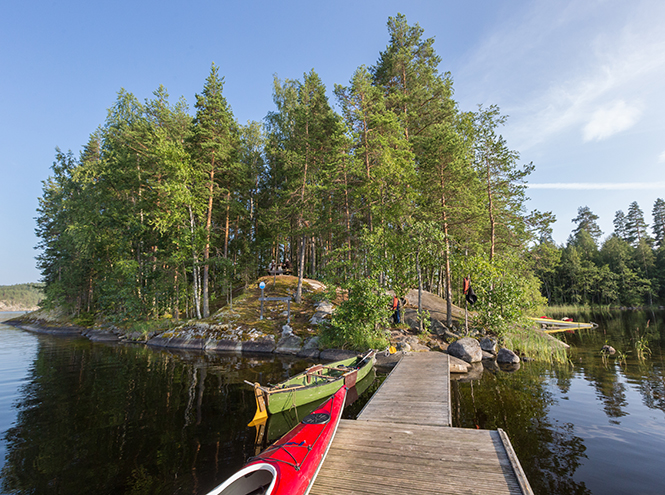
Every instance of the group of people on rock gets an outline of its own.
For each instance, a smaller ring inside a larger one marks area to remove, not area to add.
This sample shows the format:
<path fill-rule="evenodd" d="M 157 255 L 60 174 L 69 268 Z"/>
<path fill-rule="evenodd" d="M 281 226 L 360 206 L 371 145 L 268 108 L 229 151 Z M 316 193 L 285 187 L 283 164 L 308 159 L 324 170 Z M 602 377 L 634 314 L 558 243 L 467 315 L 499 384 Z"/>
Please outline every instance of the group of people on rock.
<path fill-rule="evenodd" d="M 271 260 L 271 262 L 268 268 L 268 271 L 270 275 L 278 274 L 278 275 L 291 273 L 291 264 L 288 258 L 282 263 L 275 263 L 275 260 Z"/>

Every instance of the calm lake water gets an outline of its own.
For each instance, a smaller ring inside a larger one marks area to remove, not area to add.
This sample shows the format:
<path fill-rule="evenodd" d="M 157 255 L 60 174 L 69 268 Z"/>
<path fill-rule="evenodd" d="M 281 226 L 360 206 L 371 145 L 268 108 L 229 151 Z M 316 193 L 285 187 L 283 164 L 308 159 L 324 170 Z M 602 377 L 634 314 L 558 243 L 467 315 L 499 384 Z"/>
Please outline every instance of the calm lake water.
<path fill-rule="evenodd" d="M 664 370 L 665 328 L 664 313 L 622 312 L 608 312 L 604 314 L 589 313 L 574 315 L 576 321 L 596 321 L 600 328 L 556 335 L 573 347 L 568 365 L 553 366 L 536 363 L 523 363 L 519 371 L 512 373 L 493 373 L 485 371 L 482 380 L 471 383 L 452 383 L 454 426 L 505 429 L 536 494 L 665 494 L 665 374 Z M 619 364 L 615 358 L 603 359 L 599 351 L 606 342 L 626 355 L 626 363 Z M 646 337 L 652 354 L 650 358 L 638 360 L 634 343 L 640 337 Z"/>
<path fill-rule="evenodd" d="M 87 340 L 37 335 L 0 324 L 0 494 L 110 494 L 205 493 L 241 467 L 249 457 L 289 429 L 307 410 L 271 418 L 263 431 L 246 427 L 255 412 L 253 393 L 243 380 L 275 383 L 305 368 L 309 362 L 288 358 L 176 353 L 138 346 L 93 343 Z M 505 429 L 537 494 L 665 493 L 665 477 L 662 470 L 665 453 L 665 387 L 663 367 L 663 315 L 625 314 L 579 316 L 600 323 L 599 329 L 561 336 L 575 347 L 569 366 L 549 366 L 527 362 L 515 373 L 484 371 L 481 381 L 452 383 L 454 426 Z M 643 334 L 649 318 L 648 341 L 653 354 L 647 361 L 638 361 L 632 348 L 635 328 Z M 382 377 L 362 384 L 359 400 L 345 410 L 345 417 L 354 418 Z M 602 359 L 598 351 L 606 341 L 627 355 L 627 364 Z"/>

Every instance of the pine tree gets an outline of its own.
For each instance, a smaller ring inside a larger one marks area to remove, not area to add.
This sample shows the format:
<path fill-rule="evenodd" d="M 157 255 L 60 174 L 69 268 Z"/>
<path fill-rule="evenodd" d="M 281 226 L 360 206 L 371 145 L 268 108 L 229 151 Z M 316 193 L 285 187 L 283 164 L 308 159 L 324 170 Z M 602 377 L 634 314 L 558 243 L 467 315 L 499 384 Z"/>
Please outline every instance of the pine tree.
<path fill-rule="evenodd" d="M 195 106 L 197 111 L 193 124 L 191 142 L 195 161 L 206 176 L 205 195 L 207 199 L 204 222 L 205 240 L 203 251 L 203 273 L 201 281 L 202 317 L 208 317 L 210 313 L 209 304 L 209 262 L 212 233 L 213 211 L 216 198 L 221 195 L 225 211 L 223 218 L 224 228 L 224 258 L 228 257 L 229 228 L 230 224 L 232 195 L 237 172 L 239 168 L 237 157 L 239 145 L 238 129 L 227 101 L 222 94 L 224 78 L 220 78 L 218 67 L 213 63 L 201 95 L 196 96 L 197 101 Z"/>
<path fill-rule="evenodd" d="M 570 221 L 577 224 L 577 225 L 572 234 L 574 237 L 578 237 L 582 231 L 587 232 L 596 244 L 602 233 L 603 233 L 597 223 L 599 217 L 592 212 L 588 206 L 578 207 L 578 216 Z"/>
<path fill-rule="evenodd" d="M 614 227 L 614 235 L 619 238 L 625 240 L 626 238 L 626 217 L 622 210 L 618 210 L 615 214 L 615 217 L 613 221 Z"/>
<path fill-rule="evenodd" d="M 330 107 L 325 92 L 325 87 L 314 70 L 304 75 L 303 82 L 287 80 L 283 83 L 276 78 L 274 88 L 274 99 L 278 110 L 269 114 L 266 120 L 269 134 L 267 150 L 269 165 L 269 185 L 274 196 L 271 216 L 274 220 L 272 230 L 276 233 L 275 244 L 279 244 L 279 236 L 289 237 L 297 247 L 297 269 L 299 279 L 295 297 L 296 302 L 301 302 L 302 284 L 306 268 L 305 263 L 306 255 L 309 250 L 312 272 L 315 272 L 316 240 L 327 226 L 325 216 L 320 215 L 325 208 L 331 181 L 337 164 L 341 162 L 342 134 L 340 118 Z"/>
<path fill-rule="evenodd" d="M 653 218 L 652 230 L 654 235 L 655 242 L 658 247 L 662 247 L 664 245 L 665 237 L 665 201 L 659 197 L 655 202 L 653 208 L 652 212 Z"/>
<path fill-rule="evenodd" d="M 638 203 L 634 201 L 630 204 L 626 218 L 626 240 L 635 247 L 637 247 L 641 240 L 649 241 L 647 234 L 647 229 L 648 225 L 645 223 L 643 211 L 639 207 Z"/>
<path fill-rule="evenodd" d="M 401 123 L 406 139 L 410 140 L 426 131 L 430 126 L 450 119 L 454 112 L 455 105 L 452 99 L 452 80 L 449 74 L 440 75 L 438 69 L 441 59 L 433 48 L 434 38 L 423 39 L 424 30 L 417 24 L 409 26 L 406 17 L 401 13 L 394 17 L 389 17 L 388 26 L 390 41 L 385 51 L 381 52 L 377 64 L 371 68 L 374 84 L 382 88 L 387 96 L 386 107 L 397 115 Z"/>
<path fill-rule="evenodd" d="M 500 114 L 498 107 L 492 106 L 486 109 L 480 107 L 475 119 L 475 166 L 486 190 L 486 203 L 488 222 L 489 258 L 491 262 L 495 255 L 497 243 L 515 247 L 520 245 L 527 240 L 526 229 L 522 213 L 525 200 L 526 178 L 535 168 L 531 163 L 521 168 L 516 165 L 520 155 L 515 151 L 509 149 L 504 139 L 497 131 L 499 126 L 504 125 L 506 118 Z"/>
<path fill-rule="evenodd" d="M 371 75 L 364 66 L 356 71 L 349 87 L 337 86 L 335 92 L 341 104 L 347 125 L 353 134 L 353 155 L 356 164 L 355 171 L 358 183 L 357 193 L 359 202 L 359 207 L 363 209 L 369 231 L 373 233 L 375 225 L 399 225 L 401 216 L 409 210 L 408 202 L 402 194 L 395 194 L 396 191 L 407 192 L 406 185 L 413 182 L 415 171 L 413 167 L 414 161 L 410 146 L 395 114 L 386 108 L 386 99 L 381 89 L 371 85 Z"/>

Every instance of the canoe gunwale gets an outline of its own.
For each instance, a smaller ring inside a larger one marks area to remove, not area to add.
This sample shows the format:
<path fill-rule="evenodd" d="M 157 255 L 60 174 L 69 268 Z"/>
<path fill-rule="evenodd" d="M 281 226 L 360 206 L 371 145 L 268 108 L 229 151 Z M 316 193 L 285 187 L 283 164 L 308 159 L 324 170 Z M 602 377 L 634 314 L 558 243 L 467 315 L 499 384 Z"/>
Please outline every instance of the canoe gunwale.
<path fill-rule="evenodd" d="M 259 387 L 265 394 L 268 412 L 274 414 L 290 408 L 299 406 L 333 394 L 343 386 L 357 380 L 349 380 L 353 374 L 358 380 L 362 379 L 374 365 L 376 352 L 371 350 L 365 354 L 332 363 L 326 366 L 320 365 L 315 365 L 277 385 L 273 387 Z M 293 382 L 303 381 L 309 376 L 321 378 L 328 375 L 308 374 L 308 370 L 314 368 L 321 369 L 340 369 L 343 365 L 347 372 L 334 377 L 330 377 L 324 381 L 319 381 L 315 378 L 313 383 L 307 385 L 300 383 L 290 386 L 284 387 L 284 385 Z M 285 388 L 276 388 L 281 386 Z"/>

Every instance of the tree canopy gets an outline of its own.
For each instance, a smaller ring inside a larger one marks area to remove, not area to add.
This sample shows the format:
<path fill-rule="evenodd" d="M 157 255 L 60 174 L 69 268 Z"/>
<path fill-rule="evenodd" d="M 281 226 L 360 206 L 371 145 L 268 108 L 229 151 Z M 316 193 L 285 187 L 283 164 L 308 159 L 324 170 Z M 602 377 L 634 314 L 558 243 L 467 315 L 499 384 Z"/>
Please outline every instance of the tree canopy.
<path fill-rule="evenodd" d="M 205 317 L 228 300 L 235 289 L 247 285 L 274 263 L 289 263 L 300 280 L 295 300 L 299 301 L 303 278 L 324 279 L 335 285 L 353 287 L 358 301 L 367 300 L 361 292 L 383 293 L 390 288 L 400 294 L 414 286 L 443 295 L 450 303 L 463 301 L 462 277 L 487 283 L 485 305 L 493 320 L 518 317 L 533 301 L 537 273 L 552 275 L 546 265 L 529 271 L 534 242 L 546 239 L 552 213 L 526 212 L 525 185 L 533 164 L 520 165 L 518 152 L 511 150 L 499 132 L 506 119 L 495 105 L 463 112 L 453 98 L 452 75 L 439 71 L 440 59 L 420 25 L 410 25 L 402 14 L 388 19 L 389 42 L 374 65 L 358 67 L 346 85 L 337 84 L 330 94 L 315 69 L 297 79 L 274 79 L 273 100 L 275 105 L 262 122 L 237 123 L 223 93 L 222 69 L 213 64 L 191 116 L 184 98 L 170 104 L 167 90 L 160 86 L 145 103 L 123 89 L 79 156 L 57 150 L 52 175 L 44 184 L 37 223 L 41 252 L 39 258 L 48 304 L 116 319 Z M 582 220 L 577 229 L 588 231 L 594 241 L 600 234 Z M 519 281 L 505 275 L 511 271 L 523 274 Z"/>
<path fill-rule="evenodd" d="M 662 245 L 662 209 L 665 202 L 658 197 L 653 206 L 653 231 L 656 245 L 648 234 L 648 228 L 642 211 L 637 202 L 630 203 L 627 215 L 621 209 L 615 213 L 613 233 L 599 243 L 600 230 L 596 222 L 599 218 L 587 207 L 580 207 L 575 221 L 578 225 L 564 246 L 557 246 L 552 242 L 542 243 L 531 248 L 532 262 L 537 274 L 541 281 L 543 294 L 551 304 L 567 304 L 633 306 L 651 305 L 665 301 L 665 249 Z"/>

